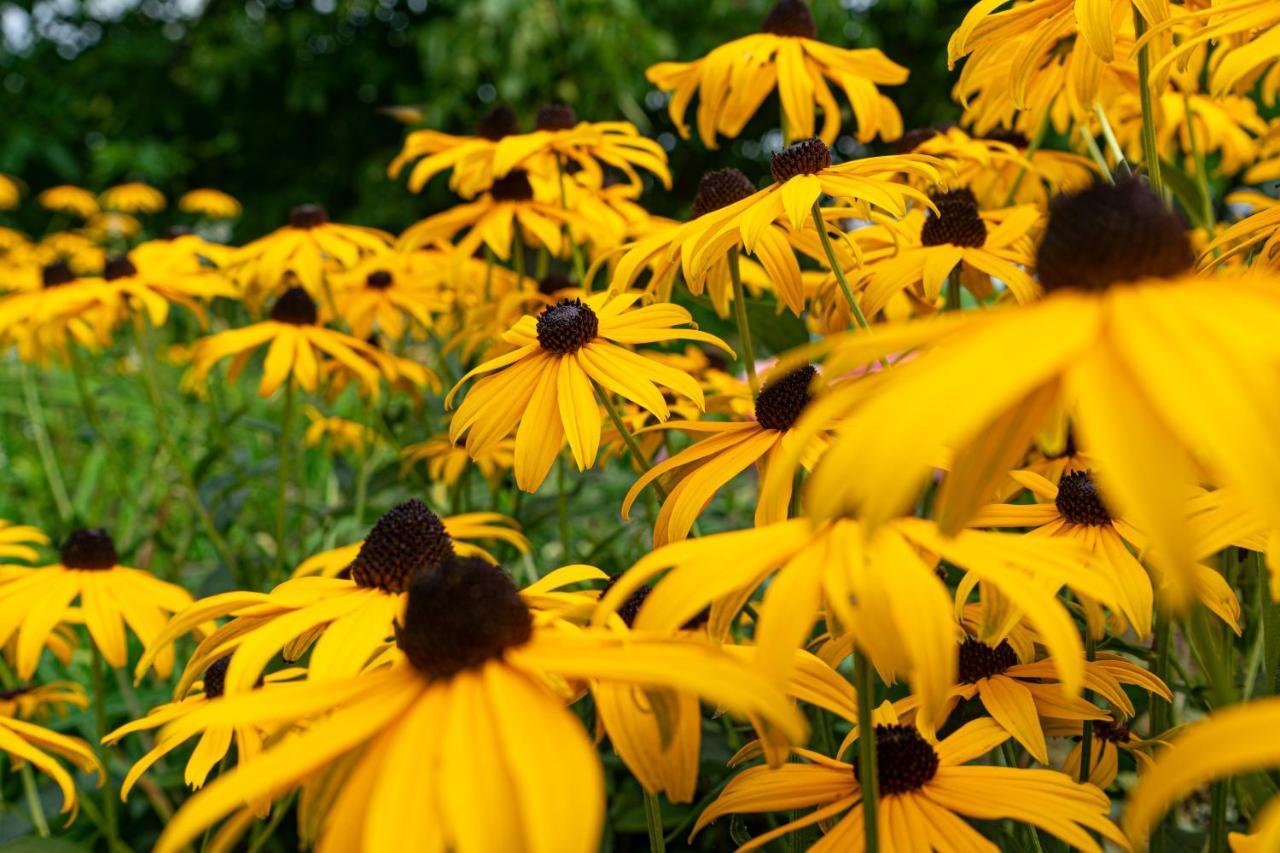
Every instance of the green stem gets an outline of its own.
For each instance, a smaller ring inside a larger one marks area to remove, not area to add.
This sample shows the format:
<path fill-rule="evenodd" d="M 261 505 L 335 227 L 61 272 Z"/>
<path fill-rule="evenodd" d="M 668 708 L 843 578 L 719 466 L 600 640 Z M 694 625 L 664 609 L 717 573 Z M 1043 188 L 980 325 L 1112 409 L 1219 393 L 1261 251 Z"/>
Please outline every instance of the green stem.
<path fill-rule="evenodd" d="M 283 576 L 286 564 L 285 543 L 287 512 L 287 496 L 292 460 L 292 437 L 296 403 L 296 391 L 292 378 L 286 382 L 280 434 L 278 445 L 278 469 L 275 526 L 275 542 L 276 548 L 275 571 L 277 579 Z"/>
<path fill-rule="evenodd" d="M 1092 764 L 1093 720 L 1085 720 L 1082 725 L 1082 732 L 1079 775 L 1079 781 L 1086 784 L 1091 776 Z M 1091 631 L 1086 629 L 1085 648 L 1087 661 L 1091 662 L 1096 659 L 1096 640 Z M 1086 701 L 1092 701 L 1092 691 L 1085 690 L 1084 697 Z"/>
<path fill-rule="evenodd" d="M 1131 174 L 1132 170 L 1116 137 L 1105 111 L 1101 105 L 1095 103 L 1094 112 L 1099 121 L 1104 138 L 1111 153 L 1116 162 L 1116 171 L 1126 175 Z"/>
<path fill-rule="evenodd" d="M 1026 849 L 1035 853 L 1043 853 L 1043 848 L 1039 836 L 1037 828 L 1030 824 L 1021 824 L 1029 842 Z M 1012 741 L 1006 741 L 1001 746 L 1001 751 L 1006 767 L 1017 768 L 1018 764 L 1014 747 Z"/>
<path fill-rule="evenodd" d="M 1028 145 L 1024 158 L 1026 162 L 1030 163 L 1034 155 L 1040 148 L 1047 133 L 1050 117 L 1050 110 L 1046 109 Z M 1027 165 L 1023 164 L 1019 169 L 1001 207 L 1007 207 L 1012 204 L 1025 178 L 1027 171 Z"/>
<path fill-rule="evenodd" d="M 372 446 L 364 446 L 357 457 L 356 478 L 356 491 L 354 507 L 354 514 L 357 528 L 363 529 L 363 521 L 367 502 L 369 457 L 373 450 Z"/>
<path fill-rule="evenodd" d="M 74 512 L 48 431 L 43 407 L 28 365 L 24 362 L 19 366 L 27 415 L 32 427 L 42 467 L 60 519 L 64 527 L 70 524 L 74 516 Z"/>
<path fill-rule="evenodd" d="M 183 461 L 184 457 L 177 454 L 169 428 L 169 423 L 158 379 L 149 335 L 150 323 L 144 316 L 135 328 L 144 384 L 149 402 L 153 410 L 156 432 L 162 448 L 177 471 L 183 487 L 182 492 L 201 525 L 214 550 L 240 584 L 246 583 L 240 575 L 237 560 L 218 530 L 211 514 L 202 501 L 195 481 Z"/>
<path fill-rule="evenodd" d="M 957 311 L 961 309 L 961 288 L 959 266 L 948 275 L 946 287 L 945 302 L 945 311 Z"/>
<path fill-rule="evenodd" d="M 88 425 L 94 434 L 95 440 L 99 440 L 104 436 L 100 426 L 100 420 L 96 404 L 90 391 L 83 362 L 78 347 L 72 345 L 68 347 L 70 361 L 79 399 Z"/>
<path fill-rule="evenodd" d="M 665 853 L 665 842 L 662 824 L 661 804 L 657 796 L 646 791 L 644 797 L 645 815 L 649 841 L 649 848 L 652 853 Z"/>
<path fill-rule="evenodd" d="M 21 768 L 20 773 L 24 790 L 28 811 L 38 835 L 43 838 L 50 838 L 50 831 L 40 798 L 33 771 L 29 763 L 24 763 Z"/>
<path fill-rule="evenodd" d="M 872 718 L 875 700 L 875 670 L 863 652 L 854 650 L 854 672 L 857 694 L 858 738 L 858 779 L 861 787 L 864 824 L 865 850 L 869 853 L 878 853 L 878 771 L 876 755 L 876 736 Z"/>
<path fill-rule="evenodd" d="M 1151 88 L 1151 68 L 1150 45 L 1145 43 L 1138 53 L 1138 65 L 1140 100 L 1142 119 L 1142 141 L 1143 155 L 1149 178 L 1153 187 L 1160 196 L 1164 199 L 1164 189 L 1161 174 L 1161 165 L 1158 150 L 1153 102 Z M 1140 41 L 1147 30 L 1147 23 L 1135 4 L 1133 11 L 1134 21 L 1134 38 Z"/>
<path fill-rule="evenodd" d="M 1227 853 L 1227 825 L 1226 814 L 1229 792 L 1229 780 L 1219 780 L 1211 785 L 1212 797 L 1211 802 L 1210 825 L 1207 850 L 1211 853 Z"/>
<path fill-rule="evenodd" d="M 105 776 L 103 803 L 104 829 L 107 835 L 108 850 L 114 850 L 119 844 L 115 798 L 116 790 L 111 782 L 107 750 L 102 741 L 108 732 L 106 715 L 105 664 L 96 643 L 90 642 L 92 660 L 92 684 L 94 695 L 97 740 L 96 744 L 99 757 Z"/>
<path fill-rule="evenodd" d="M 1270 592 L 1270 576 L 1261 554 L 1253 553 L 1251 558 L 1256 568 L 1259 591 L 1259 605 L 1261 612 L 1261 623 L 1264 640 L 1262 660 L 1262 685 L 1259 691 L 1260 695 L 1267 696 L 1272 695 L 1276 692 L 1277 680 L 1277 671 L 1280 667 L 1280 607 L 1272 598 Z"/>
<path fill-rule="evenodd" d="M 1155 612 L 1154 627 L 1152 673 L 1166 684 L 1170 683 L 1170 671 L 1173 618 L 1165 608 L 1158 606 Z M 1170 726 L 1172 706 L 1153 695 L 1150 700 L 1148 739 L 1154 739 L 1164 734 Z M 1150 853 L 1163 853 L 1167 848 L 1167 825 L 1162 819 L 1152 833 L 1149 845 Z"/>
<path fill-rule="evenodd" d="M 650 463 L 634 437 L 626 427 L 609 393 L 593 382 L 597 395 L 604 406 L 609 417 L 615 428 L 619 433 L 632 456 L 646 473 L 651 469 Z M 652 486 L 662 502 L 668 497 L 666 491 L 661 484 L 655 480 Z"/>
<path fill-rule="evenodd" d="M 567 474 L 567 464 L 564 454 L 560 453 L 557 460 L 557 510 L 559 525 L 559 533 L 565 561 L 571 562 L 571 534 L 568 509 Z"/>
<path fill-rule="evenodd" d="M 1081 136 L 1084 141 L 1090 157 L 1098 167 L 1104 179 L 1110 184 L 1114 184 L 1114 178 L 1102 152 L 1093 136 L 1085 126 L 1081 125 L 1079 129 Z"/>
<path fill-rule="evenodd" d="M 834 248 L 826 229 L 826 223 L 822 217 L 819 199 L 815 199 L 811 208 L 811 213 L 830 267 L 857 323 L 862 329 L 869 329 L 869 323 L 854 295 L 840 263 L 836 257 Z"/>
<path fill-rule="evenodd" d="M 759 393 L 759 386 L 756 370 L 754 350 L 746 307 L 745 294 L 740 272 L 739 251 L 736 246 L 728 251 L 728 265 L 733 288 L 734 306 L 739 335 L 739 343 L 749 386 L 753 397 Z"/>
<path fill-rule="evenodd" d="M 1197 185 L 1201 196 L 1201 223 L 1210 242 L 1214 239 L 1216 228 L 1214 209 L 1204 153 L 1200 145 L 1195 126 L 1194 115 L 1188 94 L 1183 93 L 1183 101 L 1186 125 L 1190 141 L 1195 168 Z"/>

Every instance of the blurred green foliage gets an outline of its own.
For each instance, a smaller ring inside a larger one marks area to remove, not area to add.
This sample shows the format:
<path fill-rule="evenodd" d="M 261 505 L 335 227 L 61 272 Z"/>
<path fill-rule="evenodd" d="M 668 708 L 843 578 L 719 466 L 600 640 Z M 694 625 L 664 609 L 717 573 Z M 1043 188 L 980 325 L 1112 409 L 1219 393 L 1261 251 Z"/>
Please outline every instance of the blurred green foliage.
<path fill-rule="evenodd" d="M 776 97 L 769 100 L 741 138 L 714 152 L 676 138 L 661 95 L 644 79 L 644 69 L 656 61 L 696 59 L 718 44 L 758 29 L 771 0 L 221 0 L 202 6 L 201 0 L 28 0 L 2 7 L 6 43 L 0 51 L 0 99 L 6 107 L 0 130 L 0 170 L 24 179 L 33 192 L 64 181 L 100 189 L 125 179 L 145 179 L 171 194 L 212 185 L 238 196 L 247 207 L 235 239 L 247 240 L 279 225 L 290 206 L 313 199 L 325 203 L 337 218 L 396 230 L 451 203 L 442 179 L 417 198 L 384 174 L 407 128 L 384 112 L 387 106 L 419 107 L 424 125 L 462 134 L 495 102 L 511 104 L 528 124 L 539 106 L 551 101 L 570 103 L 584 119 L 628 119 L 669 146 L 677 185 L 669 198 L 659 189 L 647 199 L 656 212 L 680 214 L 703 170 L 737 164 L 751 175 L 764 174 L 761 140 L 778 123 Z M 969 4 L 956 0 L 812 0 L 821 39 L 845 46 L 878 46 L 913 71 L 909 84 L 889 90 L 902 109 L 908 127 L 956 118 L 945 59 L 945 40 Z M 47 218 L 32 204 L 3 221 L 40 234 Z"/>

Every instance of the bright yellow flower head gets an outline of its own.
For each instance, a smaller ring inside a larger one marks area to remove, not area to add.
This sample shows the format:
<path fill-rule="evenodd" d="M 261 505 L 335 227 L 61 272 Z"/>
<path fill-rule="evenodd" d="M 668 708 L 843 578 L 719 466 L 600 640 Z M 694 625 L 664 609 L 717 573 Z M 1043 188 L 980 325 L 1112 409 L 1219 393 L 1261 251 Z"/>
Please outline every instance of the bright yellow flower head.
<path fill-rule="evenodd" d="M 101 194 L 100 201 L 103 208 L 124 213 L 154 213 L 163 209 L 166 205 L 165 197 L 160 191 L 144 183 L 138 182 L 129 182 L 109 188 Z"/>
<path fill-rule="evenodd" d="M 21 187 L 17 179 L 5 174 L 0 173 L 0 210 L 9 210 L 17 207 L 21 197 Z"/>
<path fill-rule="evenodd" d="M 220 190 L 209 188 L 202 188 L 189 191 L 180 197 L 178 204 L 180 210 L 184 212 L 198 214 L 210 219 L 233 219 L 239 217 L 242 211 L 241 203 L 230 195 Z"/>
<path fill-rule="evenodd" d="M 44 190 L 37 197 L 37 202 L 43 207 L 48 210 L 72 214 L 86 220 L 100 209 L 97 197 L 92 193 L 82 188 L 70 185 L 63 185 Z"/>
<path fill-rule="evenodd" d="M 694 63 L 666 62 L 649 67 L 645 77 L 660 89 L 670 93 L 669 114 L 683 137 L 688 138 L 690 131 L 683 117 L 695 93 L 700 97 L 696 122 L 700 138 L 708 148 L 717 148 L 717 135 L 735 138 L 776 87 L 781 102 L 783 131 L 787 143 L 814 136 L 816 109 L 823 111 L 823 125 L 819 136 L 828 144 L 834 144 L 841 127 L 841 110 L 828 84 L 829 80 L 843 90 L 854 112 L 857 139 L 867 143 L 878 136 L 891 142 L 902 134 L 902 118 L 893 102 L 878 92 L 876 86 L 904 84 L 909 70 L 891 61 L 878 49 L 848 50 L 818 41 L 813 18 L 804 0 L 777 0 L 759 32 L 724 44 Z"/>
<path fill-rule="evenodd" d="M 361 423 L 340 417 L 326 416 L 313 405 L 308 404 L 303 411 L 310 422 L 303 438 L 307 447 L 316 447 L 324 444 L 329 453 L 337 454 L 350 449 L 362 454 L 379 439 L 377 433 Z"/>

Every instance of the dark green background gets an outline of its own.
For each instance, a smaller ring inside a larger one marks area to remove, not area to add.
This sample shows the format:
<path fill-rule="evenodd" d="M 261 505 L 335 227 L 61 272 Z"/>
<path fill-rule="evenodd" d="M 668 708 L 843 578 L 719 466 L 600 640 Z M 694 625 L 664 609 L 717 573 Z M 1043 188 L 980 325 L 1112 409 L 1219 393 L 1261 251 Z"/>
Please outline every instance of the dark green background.
<path fill-rule="evenodd" d="M 45 38 L 23 51 L 0 50 L 0 170 L 23 178 L 34 191 L 65 181 L 99 189 L 130 177 L 146 180 L 173 194 L 198 186 L 217 186 L 239 197 L 247 207 L 235 239 L 246 240 L 278 225 L 290 206 L 308 200 L 323 201 L 337 218 L 396 229 L 451 203 L 443 179 L 417 198 L 383 172 L 407 128 L 380 111 L 381 106 L 414 104 L 424 109 L 424 125 L 466 133 L 494 101 L 512 104 L 526 122 L 548 100 L 568 102 L 586 119 L 628 118 L 651 136 L 672 132 L 664 104 L 643 76 L 654 61 L 697 58 L 718 44 L 758 29 L 769 0 L 383 0 L 337 0 L 334 10 L 322 13 L 310 0 L 212 0 L 198 19 L 183 18 L 174 0 L 114 0 L 129 8 L 114 22 L 91 18 L 84 3 L 69 3 L 76 13 L 56 19 L 64 32 L 98 34 L 98 40 L 68 60 L 64 46 Z M 945 40 L 968 6 L 963 0 L 881 0 L 866 10 L 867 0 L 812 0 L 821 39 L 844 46 L 878 46 L 913 71 L 909 84 L 889 90 L 902 109 L 908 127 L 954 118 L 945 59 Z M 765 174 L 758 142 L 777 122 L 777 99 L 772 97 L 741 138 L 712 153 L 695 139 L 677 144 L 670 157 L 678 185 L 668 198 L 659 188 L 646 199 L 656 212 L 681 213 L 702 171 L 736 164 L 753 176 Z M 31 204 L 1 220 L 39 234 L 46 226 L 46 215 Z M 20 2 L 28 12 L 43 4 Z"/>

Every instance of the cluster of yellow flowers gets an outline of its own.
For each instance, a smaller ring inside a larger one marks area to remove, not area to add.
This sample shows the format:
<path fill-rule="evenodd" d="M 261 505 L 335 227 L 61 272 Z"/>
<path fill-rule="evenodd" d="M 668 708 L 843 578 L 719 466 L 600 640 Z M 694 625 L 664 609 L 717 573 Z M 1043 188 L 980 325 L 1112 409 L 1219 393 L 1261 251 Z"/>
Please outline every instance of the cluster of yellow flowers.
<path fill-rule="evenodd" d="M 82 224 L 36 239 L 0 228 L 0 344 L 30 369 L 88 371 L 84 357 L 119 352 L 126 331 L 169 458 L 186 465 L 169 432 L 157 355 L 188 368 L 181 388 L 193 406 L 253 367 L 259 395 L 280 411 L 278 501 L 268 567 L 247 565 L 183 469 L 184 495 L 209 544 L 242 588 L 196 599 L 182 586 L 123 565 L 108 531 L 65 530 L 55 563 L 33 567 L 51 541 L 38 527 L 0 522 L 0 639 L 8 688 L 33 677 L 46 649 L 66 666 L 88 630 L 100 741 L 96 749 L 30 721 L 89 698 L 67 681 L 2 693 L 0 749 L 52 777 L 73 811 L 76 784 L 58 758 L 109 781 L 100 821 L 105 844 L 120 838 L 114 808 L 168 754 L 197 738 L 183 778 L 196 792 L 165 823 L 156 850 L 228 849 L 294 815 L 302 844 L 324 850 L 589 851 L 599 848 L 608 806 L 601 750 L 611 749 L 643 789 L 650 848 L 734 814 L 725 842 L 756 850 L 785 835 L 815 851 L 1041 850 L 1050 835 L 1081 851 L 1168 849 L 1164 811 L 1215 781 L 1206 848 L 1239 851 L 1280 849 L 1280 799 L 1269 777 L 1214 781 L 1280 765 L 1268 728 L 1280 713 L 1280 203 L 1247 188 L 1215 199 L 1215 187 L 1259 185 L 1280 176 L 1280 122 L 1263 117 L 1280 87 L 1280 5 L 1270 0 L 980 0 L 949 41 L 960 125 L 907 130 L 884 88 L 909 74 L 878 50 L 849 50 L 821 40 L 804 0 L 778 0 L 757 32 L 697 59 L 648 69 L 682 135 L 695 97 L 697 134 L 707 149 L 739 135 L 776 89 L 784 141 L 764 182 L 733 168 L 702 175 L 686 222 L 649 215 L 643 193 L 673 184 L 664 149 L 625 121 L 583 122 L 565 105 L 543 107 L 529 132 L 506 107 L 487 114 L 469 137 L 415 129 L 387 171 L 417 192 L 442 173 L 460 202 L 395 234 L 331 221 L 321 205 L 301 204 L 280 229 L 238 248 L 213 241 L 202 225 L 241 213 L 234 198 L 207 188 L 181 196 L 198 228 L 142 239 L 166 198 L 145 184 L 44 190 L 37 203 Z M 422 462 L 436 495 L 469 489 L 474 468 L 495 495 L 540 492 L 557 465 L 560 547 L 533 554 L 513 498 L 509 511 L 436 513 L 418 498 L 391 507 L 360 541 L 293 558 L 288 482 L 298 399 L 306 397 L 306 444 L 359 460 L 355 521 L 362 524 L 370 454 L 398 452 L 405 482 Z M 574 562 L 569 464 L 586 478 L 618 459 L 630 486 L 615 510 L 640 557 L 620 574 Z M 129 637 L 141 642 L 133 676 L 176 677 L 172 700 L 109 732 L 102 673 L 130 666 Z M 699 775 L 707 723 L 722 715 L 735 773 L 717 790 Z M 725 530 L 715 500 L 751 469 L 752 526 Z M 793 316 L 809 342 L 765 355 L 760 317 Z M 833 149 L 845 118 L 846 101 L 860 143 L 889 143 L 894 153 L 841 161 Z M 375 415 L 388 396 L 426 415 L 409 445 Z M 110 779 L 109 750 L 136 734 L 148 747 L 118 785 Z M 663 820 L 661 799 L 699 806 L 686 825 Z M 0 208 L 21 204 L 22 184 L 0 176 Z M 697 306 L 731 342 L 698 327 L 687 306 Z M 336 400 L 355 398 L 362 419 L 336 416 Z"/>

